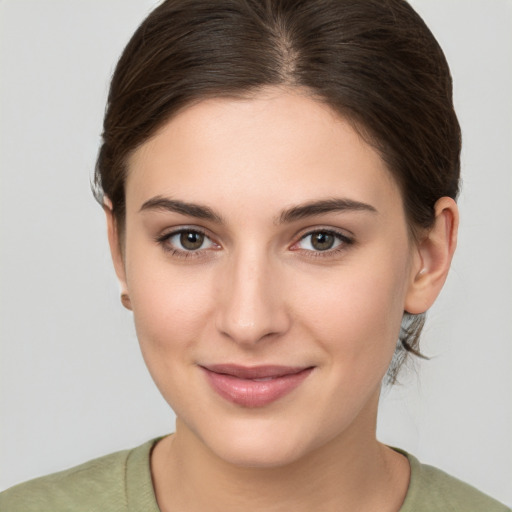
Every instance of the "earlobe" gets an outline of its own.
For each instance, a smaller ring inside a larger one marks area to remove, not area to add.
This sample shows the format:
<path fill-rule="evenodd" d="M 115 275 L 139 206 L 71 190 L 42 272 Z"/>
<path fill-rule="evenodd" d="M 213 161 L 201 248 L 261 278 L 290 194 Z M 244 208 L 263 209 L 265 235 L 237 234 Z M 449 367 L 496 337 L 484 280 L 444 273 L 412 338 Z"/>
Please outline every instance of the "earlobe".
<path fill-rule="evenodd" d="M 122 251 L 118 227 L 113 210 L 112 203 L 109 198 L 105 196 L 104 201 L 104 209 L 106 217 L 108 237 L 111 255 L 114 267 L 121 289 L 121 301 L 124 307 L 131 310 L 131 306 L 126 279 L 125 266 Z"/>
<path fill-rule="evenodd" d="M 417 256 L 411 270 L 411 277 L 404 307 L 405 311 L 412 314 L 422 314 L 430 308 L 439 294 L 447 277 L 457 242 L 457 236 L 459 215 L 457 206 L 454 200 L 448 197 L 443 197 L 435 203 L 435 220 L 433 225 L 417 243 Z"/>

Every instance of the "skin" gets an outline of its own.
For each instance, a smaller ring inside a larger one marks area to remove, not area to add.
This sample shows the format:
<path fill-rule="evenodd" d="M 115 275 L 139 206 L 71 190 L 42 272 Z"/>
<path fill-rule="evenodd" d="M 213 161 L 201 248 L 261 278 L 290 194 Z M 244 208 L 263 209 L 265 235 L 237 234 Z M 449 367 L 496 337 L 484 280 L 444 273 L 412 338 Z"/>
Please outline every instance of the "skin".
<path fill-rule="evenodd" d="M 434 227 L 412 241 L 399 189 L 378 153 L 361 139 L 349 123 L 302 91 L 270 88 L 246 99 L 209 99 L 183 110 L 131 156 L 126 187 L 126 229 L 122 248 L 110 207 L 106 206 L 109 235 L 115 268 L 134 318 L 144 359 L 159 389 L 178 417 L 176 433 L 157 444 L 152 455 L 151 466 L 157 499 L 161 510 L 316 510 L 398 510 L 406 494 L 409 476 L 407 459 L 376 441 L 376 416 L 381 382 L 393 354 L 404 310 L 416 314 L 429 308 L 443 286 L 456 243 L 457 207 L 449 197 L 438 200 Z M 248 408 L 226 401 L 211 388 L 199 366 L 223 363 L 251 366 L 269 364 L 315 368 L 293 392 L 264 407 Z M 333 199 L 363 203 L 365 207 L 316 212 L 302 208 L 302 217 L 290 213 L 305 205 Z M 179 229 L 198 230 L 207 235 L 199 250 L 186 250 L 175 233 Z M 198 219 L 196 211 L 162 208 L 162 199 L 201 206 L 211 217 Z M 312 243 L 311 233 L 336 232 L 332 249 L 320 251 Z"/>

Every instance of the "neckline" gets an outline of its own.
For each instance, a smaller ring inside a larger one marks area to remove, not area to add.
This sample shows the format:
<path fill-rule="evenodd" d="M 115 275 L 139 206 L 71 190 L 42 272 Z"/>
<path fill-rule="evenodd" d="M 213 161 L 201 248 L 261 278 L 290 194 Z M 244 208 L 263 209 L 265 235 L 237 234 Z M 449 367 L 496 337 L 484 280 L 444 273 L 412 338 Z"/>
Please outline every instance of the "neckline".
<path fill-rule="evenodd" d="M 167 436 L 162 436 L 151 440 L 131 450 L 127 457 L 125 471 L 125 493 L 128 512 L 139 512 L 143 510 L 146 512 L 161 512 L 158 506 L 152 480 L 150 461 L 151 459 L 151 453 L 157 442 Z"/>
<path fill-rule="evenodd" d="M 131 450 L 128 455 L 126 462 L 125 475 L 125 492 L 127 503 L 127 510 L 130 512 L 138 512 L 141 510 L 148 512 L 161 512 L 157 502 L 152 479 L 150 462 L 151 458 L 151 452 L 158 442 L 168 436 L 162 436 L 151 440 Z M 418 459 L 402 449 L 390 446 L 394 451 L 406 457 L 410 466 L 410 478 L 405 498 L 400 508 L 397 512 L 408 512 L 414 510 L 414 504 L 418 490 L 417 482 L 420 465 Z"/>

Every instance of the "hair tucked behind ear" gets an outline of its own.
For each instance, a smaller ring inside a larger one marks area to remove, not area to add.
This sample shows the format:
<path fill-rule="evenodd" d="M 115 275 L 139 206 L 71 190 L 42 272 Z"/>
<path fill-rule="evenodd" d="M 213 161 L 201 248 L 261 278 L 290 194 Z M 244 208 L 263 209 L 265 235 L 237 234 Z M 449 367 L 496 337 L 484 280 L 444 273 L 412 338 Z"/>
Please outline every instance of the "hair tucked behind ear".
<path fill-rule="evenodd" d="M 395 351 L 386 375 L 385 384 L 394 385 L 398 380 L 398 374 L 407 357 L 411 354 L 424 359 L 429 359 L 419 351 L 419 343 L 420 337 L 425 321 L 426 317 L 425 313 L 416 315 L 404 313 L 401 324 L 399 337 Z"/>
<path fill-rule="evenodd" d="M 442 196 L 457 198 L 459 181 L 460 129 L 452 104 L 452 83 L 449 69 L 441 48 L 422 20 L 405 0 L 167 0 L 153 11 L 137 30 L 123 52 L 112 79 L 104 123 L 103 142 L 98 155 L 95 177 L 95 195 L 102 204 L 104 194 L 110 198 L 120 234 L 124 226 L 126 165 L 129 155 L 183 107 L 206 98 L 247 96 L 265 86 L 279 85 L 302 88 L 352 122 L 366 140 L 377 148 L 400 187 L 411 232 L 431 225 L 434 219 L 434 203 Z M 420 316 L 408 324 L 400 337 L 403 354 L 418 354 L 418 341 L 424 319 Z M 402 352 L 398 352 L 398 364 L 390 371 L 394 382 Z"/>

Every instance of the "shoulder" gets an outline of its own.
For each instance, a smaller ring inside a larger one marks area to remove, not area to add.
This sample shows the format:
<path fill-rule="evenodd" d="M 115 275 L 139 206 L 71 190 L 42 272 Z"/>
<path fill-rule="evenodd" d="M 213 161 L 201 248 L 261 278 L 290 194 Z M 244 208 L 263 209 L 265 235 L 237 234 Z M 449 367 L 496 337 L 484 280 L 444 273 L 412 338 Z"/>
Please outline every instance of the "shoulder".
<path fill-rule="evenodd" d="M 423 511 L 436 512 L 510 512 L 511 509 L 471 486 L 444 472 L 432 466 L 420 463 L 416 458 L 409 454 L 402 452 L 409 460 L 411 468 L 411 477 L 407 495 L 400 512 L 419 512 Z"/>
<path fill-rule="evenodd" d="M 155 441 L 151 441 L 135 449 L 122 451 L 98 458 L 67 470 L 42 477 L 20 484 L 0 493 L 0 511 L 5 512 L 57 512 L 61 511 L 74 512 L 107 510 L 111 512 L 126 512 L 128 496 L 127 481 L 128 467 L 132 458 L 139 461 L 138 466 L 146 464 L 147 473 L 150 480 L 149 463 L 149 453 Z M 141 471 L 132 467 L 131 471 Z"/>

